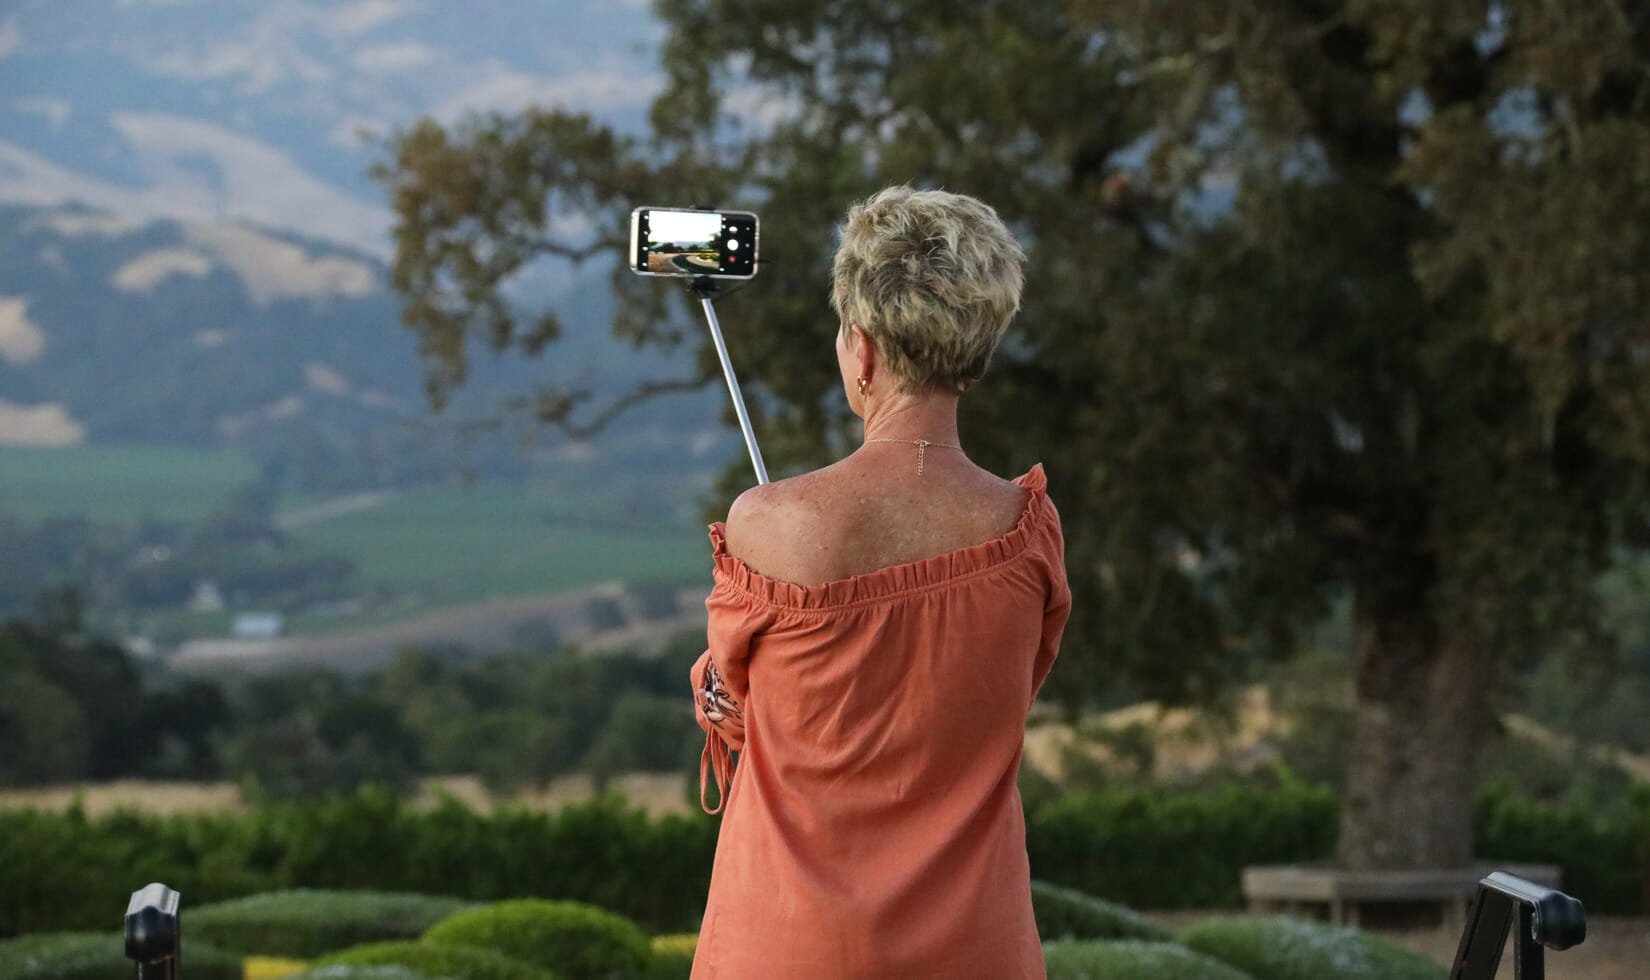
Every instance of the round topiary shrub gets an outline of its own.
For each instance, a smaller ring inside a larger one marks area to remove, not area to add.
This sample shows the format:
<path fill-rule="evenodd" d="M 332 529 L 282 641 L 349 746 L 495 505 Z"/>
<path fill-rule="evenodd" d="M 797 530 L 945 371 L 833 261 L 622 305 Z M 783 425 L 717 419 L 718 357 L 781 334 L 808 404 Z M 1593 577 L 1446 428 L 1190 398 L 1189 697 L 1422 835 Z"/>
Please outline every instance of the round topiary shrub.
<path fill-rule="evenodd" d="M 1249 974 L 1171 942 L 1132 940 L 1064 940 L 1045 945 L 1044 956 L 1049 980 L 1255 980 Z"/>
<path fill-rule="evenodd" d="M 1262 918 L 1233 916 L 1212 918 L 1195 923 L 1182 931 L 1179 939 L 1191 948 L 1267 980 L 1318 980 L 1331 976 L 1343 980 L 1444 980 L 1449 970 L 1418 954 L 1385 940 L 1355 930 L 1279 917 Z"/>
<path fill-rule="evenodd" d="M 652 937 L 650 941 L 652 957 L 648 965 L 641 974 L 642 980 L 686 980 L 690 977 L 698 936 L 692 933 L 679 933 Z"/>
<path fill-rule="evenodd" d="M 1034 910 L 1039 935 L 1046 941 L 1065 938 L 1084 939 L 1137 939 L 1162 942 L 1173 942 L 1173 933 L 1125 906 L 1099 899 L 1076 890 L 1033 880 L 1031 887 Z"/>
<path fill-rule="evenodd" d="M 645 967 L 652 957 L 648 940 L 642 930 L 626 918 L 597 907 L 578 902 L 522 899 L 505 901 L 457 913 L 427 930 L 423 939 L 431 944 L 469 946 L 499 951 L 533 965 L 552 970 L 568 980 L 604 980 L 615 973 L 635 972 Z"/>
<path fill-rule="evenodd" d="M 417 938 L 430 926 L 473 904 L 454 899 L 416 894 L 361 891 L 291 890 L 260 894 L 204 906 L 185 912 L 184 927 L 189 939 L 201 938 L 218 947 L 246 954 L 259 954 L 306 960 L 365 943 Z"/>
<path fill-rule="evenodd" d="M 496 951 L 466 946 L 446 946 L 414 941 L 393 941 L 359 946 L 324 957 L 313 966 L 312 974 L 333 967 L 401 967 L 426 977 L 460 980 L 553 980 L 555 974 Z"/>
<path fill-rule="evenodd" d="M 132 975 L 134 964 L 124 956 L 124 937 L 117 933 L 49 933 L 23 936 L 0 942 L 0 976 L 12 980 L 95 980 Z M 242 964 L 238 957 L 191 940 L 183 948 L 190 980 L 242 980 Z"/>

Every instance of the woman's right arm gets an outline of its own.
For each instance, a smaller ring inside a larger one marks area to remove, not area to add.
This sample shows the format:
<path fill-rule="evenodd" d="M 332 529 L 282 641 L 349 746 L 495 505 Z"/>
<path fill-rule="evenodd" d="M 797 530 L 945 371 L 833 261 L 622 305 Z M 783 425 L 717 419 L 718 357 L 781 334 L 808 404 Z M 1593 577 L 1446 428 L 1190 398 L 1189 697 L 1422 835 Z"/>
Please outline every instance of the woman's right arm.
<path fill-rule="evenodd" d="M 696 720 L 707 736 L 701 759 L 701 806 L 708 813 L 719 812 L 727 801 L 733 770 L 732 752 L 744 750 L 749 680 L 748 671 L 752 641 L 762 622 L 749 599 L 720 582 L 707 600 L 707 648 L 689 672 L 694 696 Z M 720 799 L 714 810 L 704 802 L 709 779 L 713 774 Z"/>

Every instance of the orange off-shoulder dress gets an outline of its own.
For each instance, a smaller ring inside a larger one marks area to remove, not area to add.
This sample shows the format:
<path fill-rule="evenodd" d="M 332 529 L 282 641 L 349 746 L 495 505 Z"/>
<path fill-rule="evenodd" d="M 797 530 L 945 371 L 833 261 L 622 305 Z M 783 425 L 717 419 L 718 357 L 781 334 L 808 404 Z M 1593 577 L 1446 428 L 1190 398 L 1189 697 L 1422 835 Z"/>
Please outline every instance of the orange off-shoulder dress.
<path fill-rule="evenodd" d="M 715 586 L 707 602 L 709 647 L 692 669 L 698 721 L 708 736 L 701 764 L 701 803 L 707 774 L 714 776 L 723 820 L 692 975 L 697 980 L 855 978 L 1019 980 L 1046 976 L 1030 895 L 1023 811 L 1017 785 L 1027 710 L 1051 667 L 1070 608 L 1059 519 L 1040 465 L 1014 481 L 1030 492 L 1017 526 L 998 538 L 941 555 L 814 587 L 766 578 L 726 551 L 722 524 L 711 525 Z"/>

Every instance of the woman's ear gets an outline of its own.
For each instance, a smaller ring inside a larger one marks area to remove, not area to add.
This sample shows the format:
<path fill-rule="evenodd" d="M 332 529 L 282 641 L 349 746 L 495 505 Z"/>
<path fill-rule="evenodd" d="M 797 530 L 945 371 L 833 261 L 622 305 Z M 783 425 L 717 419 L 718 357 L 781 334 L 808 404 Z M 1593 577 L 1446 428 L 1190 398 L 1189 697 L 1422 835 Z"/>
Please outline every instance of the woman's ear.
<path fill-rule="evenodd" d="M 860 377 L 874 378 L 879 361 L 879 353 L 874 340 L 861 326 L 856 323 L 850 326 L 849 343 L 849 350 L 858 365 Z"/>

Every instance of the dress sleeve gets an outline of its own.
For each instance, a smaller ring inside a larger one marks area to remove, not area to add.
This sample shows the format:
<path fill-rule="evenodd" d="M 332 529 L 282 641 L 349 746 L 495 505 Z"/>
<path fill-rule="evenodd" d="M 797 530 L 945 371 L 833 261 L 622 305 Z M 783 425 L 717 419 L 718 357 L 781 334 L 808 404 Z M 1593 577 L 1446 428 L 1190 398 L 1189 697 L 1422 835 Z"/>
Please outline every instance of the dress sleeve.
<path fill-rule="evenodd" d="M 761 627 L 761 619 L 748 598 L 720 581 L 707 600 L 707 648 L 692 667 L 690 678 L 694 693 L 696 721 L 706 733 L 706 744 L 701 756 L 700 771 L 701 807 L 708 813 L 719 813 L 727 802 L 733 768 L 732 752 L 744 750 L 746 710 L 749 690 L 748 671 L 752 640 Z M 713 774 L 718 792 L 718 805 L 712 810 L 705 802 L 707 778 Z"/>
<path fill-rule="evenodd" d="M 1065 569 L 1063 536 L 1058 515 L 1052 502 L 1045 499 L 1044 504 L 1049 510 L 1049 539 L 1045 544 L 1049 577 L 1049 591 L 1046 599 L 1039 646 L 1033 665 L 1032 695 L 1033 701 L 1051 670 L 1058 653 L 1060 642 L 1071 611 L 1072 598 Z"/>

